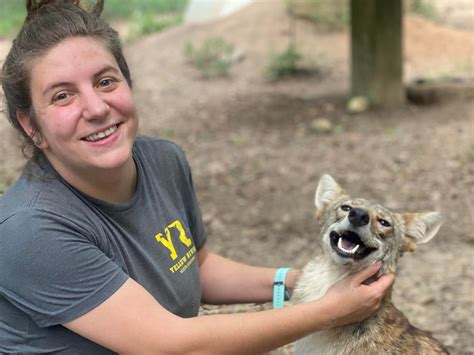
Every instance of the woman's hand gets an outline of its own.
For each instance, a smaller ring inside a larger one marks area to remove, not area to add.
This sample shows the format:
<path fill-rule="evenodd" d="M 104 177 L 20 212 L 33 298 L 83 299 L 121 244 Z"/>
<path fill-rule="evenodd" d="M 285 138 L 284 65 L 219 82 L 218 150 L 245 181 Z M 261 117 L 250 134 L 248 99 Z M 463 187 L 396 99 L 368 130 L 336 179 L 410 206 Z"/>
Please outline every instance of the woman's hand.
<path fill-rule="evenodd" d="M 370 316 L 374 311 L 378 309 L 385 294 L 389 287 L 393 284 L 394 278 L 394 274 L 388 274 L 382 275 L 379 279 L 368 285 L 363 284 L 363 282 L 378 272 L 382 265 L 380 261 L 363 270 L 347 277 L 332 286 L 322 298 L 326 302 L 332 307 L 334 315 L 328 327 L 339 326 L 361 321 Z"/>

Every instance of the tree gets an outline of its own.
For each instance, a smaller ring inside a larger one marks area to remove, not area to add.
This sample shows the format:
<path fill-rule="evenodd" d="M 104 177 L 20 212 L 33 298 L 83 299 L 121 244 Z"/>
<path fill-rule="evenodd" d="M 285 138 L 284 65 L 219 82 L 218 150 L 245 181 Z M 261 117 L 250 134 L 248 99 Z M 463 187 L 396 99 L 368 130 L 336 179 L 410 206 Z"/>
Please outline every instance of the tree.
<path fill-rule="evenodd" d="M 405 102 L 405 94 L 402 79 L 402 0 L 350 0 L 351 24 L 351 84 L 352 96 L 362 96 L 367 97 L 371 105 L 388 108 L 400 106 Z"/>

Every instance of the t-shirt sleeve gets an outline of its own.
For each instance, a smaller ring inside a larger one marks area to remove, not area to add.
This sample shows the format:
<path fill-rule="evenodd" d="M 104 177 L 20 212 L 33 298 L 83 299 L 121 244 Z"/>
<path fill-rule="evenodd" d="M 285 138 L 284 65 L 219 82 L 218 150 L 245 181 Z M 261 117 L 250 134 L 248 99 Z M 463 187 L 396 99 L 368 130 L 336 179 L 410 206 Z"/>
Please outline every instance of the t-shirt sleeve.
<path fill-rule="evenodd" d="M 0 224 L 0 293 L 15 306 L 30 316 L 38 326 L 43 327 L 66 323 L 90 311 L 111 296 L 128 278 L 126 273 L 100 250 L 79 226 L 59 215 L 33 210 L 15 214 Z"/>
<path fill-rule="evenodd" d="M 191 188 L 191 202 L 190 206 L 191 224 L 191 230 L 193 235 L 195 239 L 194 241 L 197 249 L 200 250 L 204 245 L 207 239 L 207 233 L 202 217 L 201 211 L 196 194 L 193 183 L 191 171 L 189 171 L 189 181 Z"/>

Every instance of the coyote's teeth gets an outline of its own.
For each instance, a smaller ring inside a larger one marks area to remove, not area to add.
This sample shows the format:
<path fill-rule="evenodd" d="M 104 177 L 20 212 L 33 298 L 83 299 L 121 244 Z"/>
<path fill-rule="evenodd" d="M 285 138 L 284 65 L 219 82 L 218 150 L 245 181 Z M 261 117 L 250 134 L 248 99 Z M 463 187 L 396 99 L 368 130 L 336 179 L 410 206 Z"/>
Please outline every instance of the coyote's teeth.
<path fill-rule="evenodd" d="M 347 249 L 343 247 L 342 242 L 343 238 L 339 238 L 337 245 L 339 249 L 345 252 L 350 254 L 354 254 L 358 249 L 359 248 L 359 244 L 357 244 L 351 249 Z"/>

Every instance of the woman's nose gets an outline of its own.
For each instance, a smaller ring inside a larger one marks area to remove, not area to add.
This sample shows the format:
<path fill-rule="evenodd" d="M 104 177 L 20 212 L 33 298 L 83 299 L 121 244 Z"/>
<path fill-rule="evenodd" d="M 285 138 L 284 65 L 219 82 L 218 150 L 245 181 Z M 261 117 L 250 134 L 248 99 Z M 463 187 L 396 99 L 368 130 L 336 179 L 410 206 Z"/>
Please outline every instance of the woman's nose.
<path fill-rule="evenodd" d="M 90 92 L 83 93 L 83 117 L 89 120 L 92 119 L 96 119 L 105 117 L 110 112 L 110 108 L 106 101 L 98 93 L 93 90 L 88 91 Z"/>

